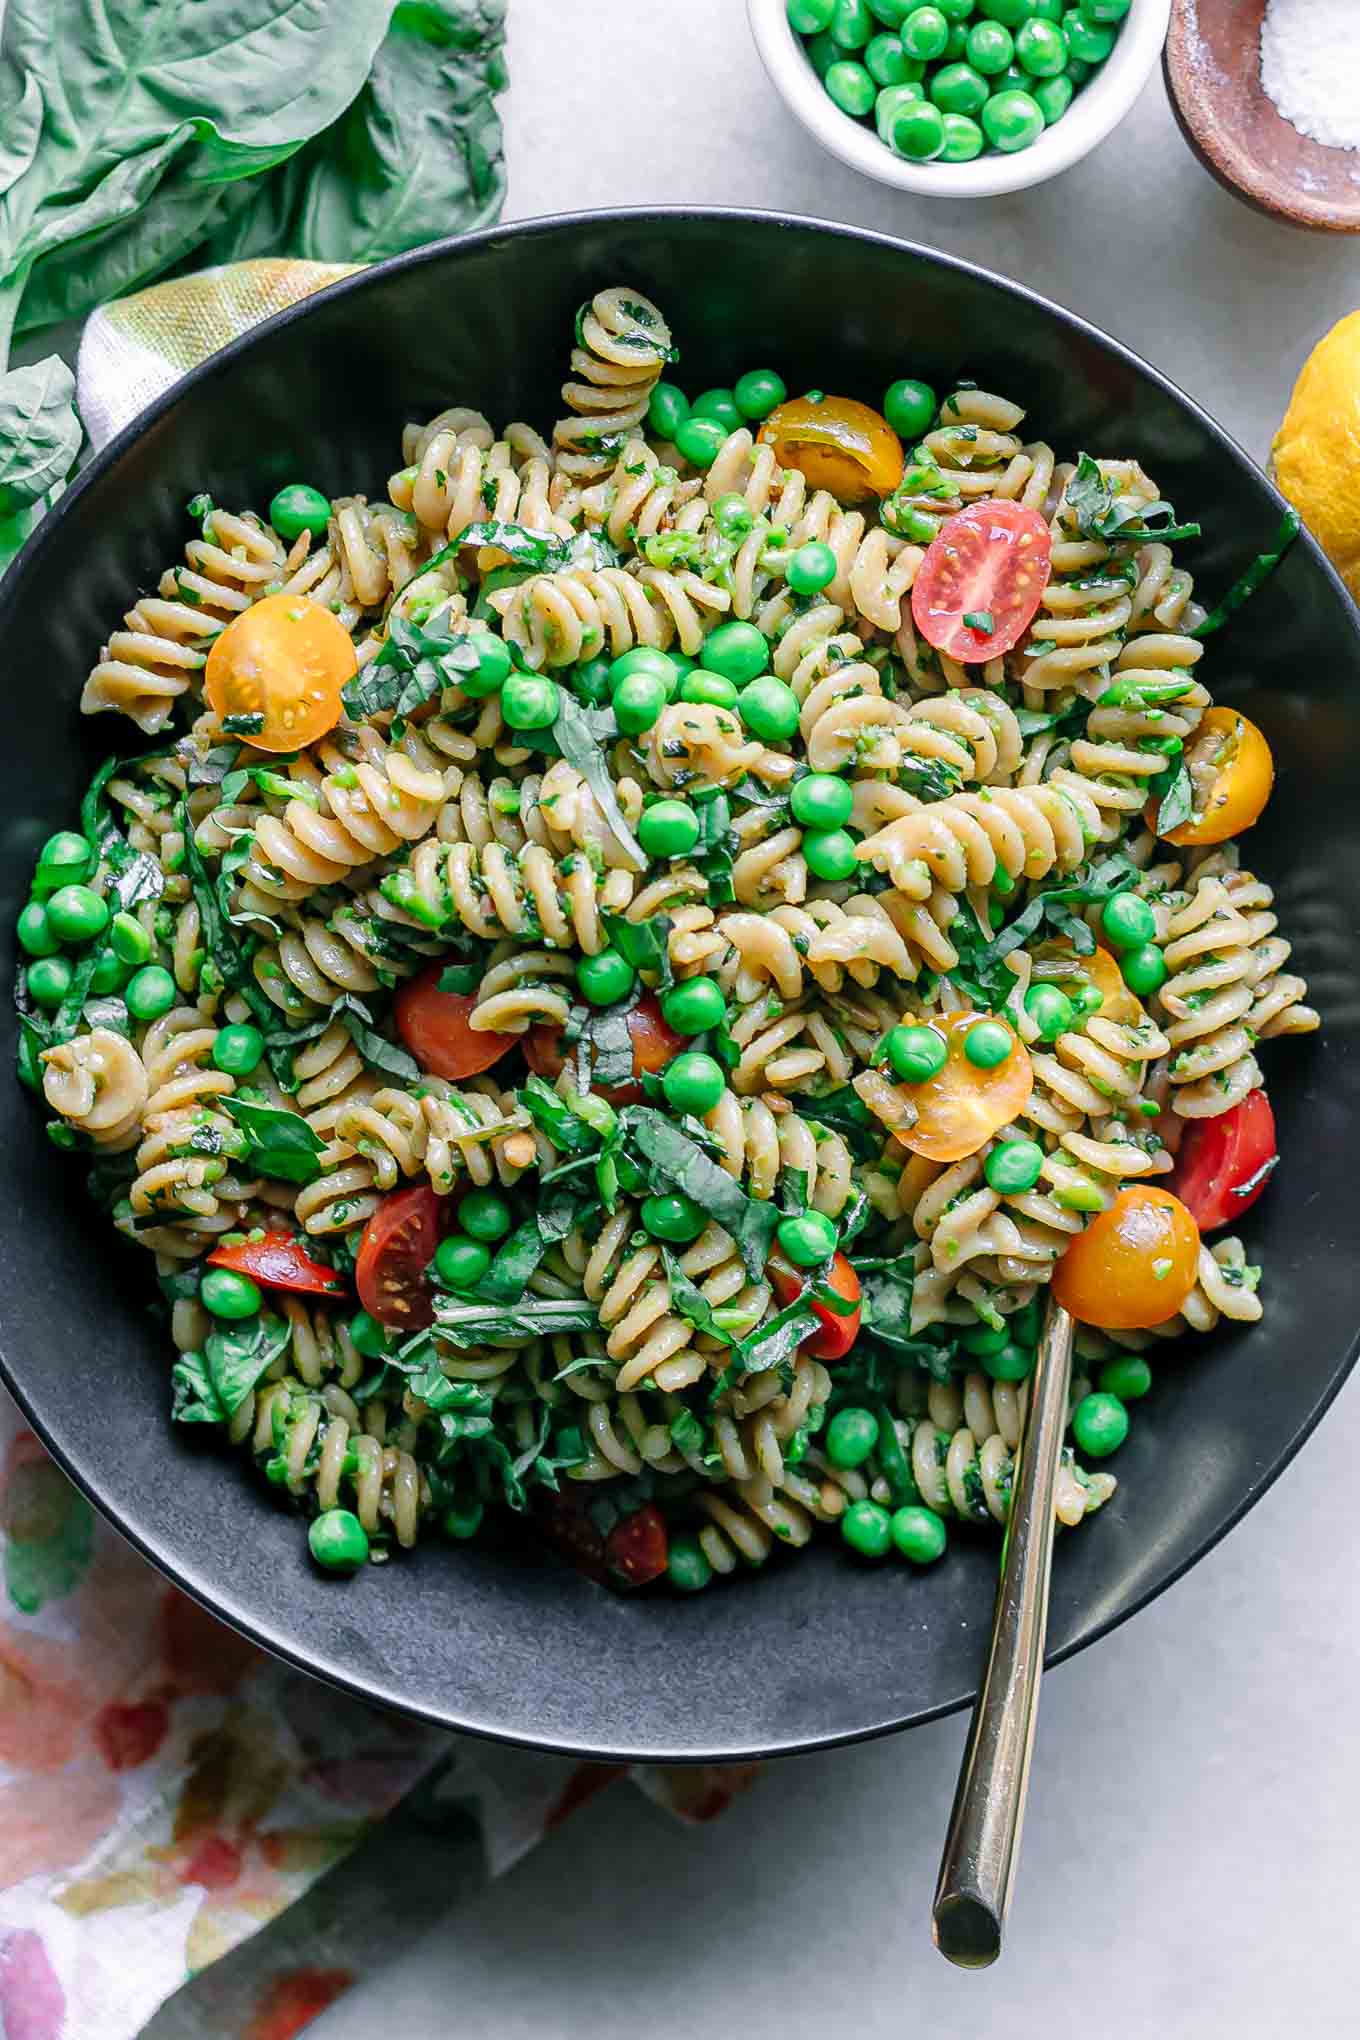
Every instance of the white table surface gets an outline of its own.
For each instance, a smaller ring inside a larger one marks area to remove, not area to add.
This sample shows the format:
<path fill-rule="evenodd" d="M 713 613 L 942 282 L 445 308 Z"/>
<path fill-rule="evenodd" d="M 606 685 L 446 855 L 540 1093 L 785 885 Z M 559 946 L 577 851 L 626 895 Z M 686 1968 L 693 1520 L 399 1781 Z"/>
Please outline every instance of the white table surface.
<path fill-rule="evenodd" d="M 1292 1468 L 1231 1538 L 1153 1607 L 1046 1681 L 1018 1894 L 1003 1964 L 976 1976 L 951 1971 L 929 1946 L 928 1905 L 965 1727 L 960 1717 L 882 1744 L 776 1766 L 712 1829 L 681 1830 L 625 1786 L 595 1803 L 514 1872 L 334 2008 L 315 2028 L 319 2040 L 369 2040 L 374 2031 L 433 2036 L 679 2040 L 699 2032 L 894 2040 L 925 2031 L 997 2040 L 1082 2031 L 1103 2040 L 1354 2039 L 1360 1942 L 1354 1880 L 1360 1744 L 1352 1723 L 1360 1687 L 1355 1466 L 1360 1456 L 1360 1388 L 1350 1387 Z M 1122 129 L 1085 163 L 1040 190 L 967 206 L 902 196 L 863 180 L 816 149 L 773 94 L 754 55 L 740 0 L 511 0 L 508 219 L 573 207 L 680 201 L 771 206 L 901 233 L 1018 276 L 1133 345 L 1201 400 L 1260 458 L 1311 341 L 1360 301 L 1360 246 L 1344 237 L 1307 236 L 1256 216 L 1217 189 L 1184 148 L 1157 76 Z"/>

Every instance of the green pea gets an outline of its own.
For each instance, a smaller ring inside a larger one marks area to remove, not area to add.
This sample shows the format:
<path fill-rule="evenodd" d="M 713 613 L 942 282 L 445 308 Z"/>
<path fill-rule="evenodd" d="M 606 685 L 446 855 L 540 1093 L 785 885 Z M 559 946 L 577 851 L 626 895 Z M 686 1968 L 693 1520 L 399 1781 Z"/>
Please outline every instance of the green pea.
<path fill-rule="evenodd" d="M 799 728 L 800 709 L 797 697 L 789 686 L 770 674 L 750 683 L 739 695 L 737 712 L 745 728 L 755 737 L 765 742 L 781 743 L 791 740 Z"/>
<path fill-rule="evenodd" d="M 835 0 L 787 0 L 786 10 L 790 25 L 798 35 L 809 35 L 819 33 L 827 29 L 833 16 Z"/>
<path fill-rule="evenodd" d="M 1040 1180 L 1045 1154 L 1037 1142 L 1027 1139 L 1015 1139 L 998 1143 L 989 1153 L 984 1164 L 984 1174 L 989 1187 L 1003 1195 L 1021 1194 L 1033 1188 Z"/>
<path fill-rule="evenodd" d="M 610 1005 L 627 996 L 633 987 L 635 976 L 634 968 L 617 949 L 607 948 L 596 955 L 579 957 L 576 966 L 577 984 L 584 998 L 591 1004 L 601 1006 Z"/>
<path fill-rule="evenodd" d="M 920 4 L 920 0 L 869 0 L 870 11 L 882 25 L 890 30 L 898 30 L 906 17 Z"/>
<path fill-rule="evenodd" d="M 1112 25 L 1121 22 L 1129 11 L 1131 0 L 1077 0 L 1078 10 L 1086 21 L 1096 24 Z"/>
<path fill-rule="evenodd" d="M 88 877 L 94 867 L 95 859 L 93 848 L 83 836 L 71 831 L 60 831 L 48 839 L 39 854 L 32 888 L 35 898 L 44 899 L 59 888 Z"/>
<path fill-rule="evenodd" d="M 543 676 L 515 672 L 505 681 L 500 694 L 501 715 L 511 730 L 533 731 L 550 727 L 557 718 L 560 702 L 559 691 L 555 682 Z"/>
<path fill-rule="evenodd" d="M 259 1286 L 247 1275 L 226 1268 L 210 1268 L 203 1274 L 199 1287 L 199 1299 L 204 1309 L 214 1316 L 227 1321 L 243 1320 L 258 1314 L 264 1298 Z"/>
<path fill-rule="evenodd" d="M 884 87 L 906 82 L 918 73 L 913 72 L 913 60 L 907 57 L 899 37 L 885 31 L 874 37 L 864 52 L 864 66 L 877 87 Z"/>
<path fill-rule="evenodd" d="M 1117 1398 L 1121 1402 L 1141 1399 L 1149 1393 L 1152 1383 L 1152 1373 L 1149 1364 L 1140 1356 L 1124 1355 L 1104 1363 L 1099 1374 L 1099 1387 L 1102 1392 Z"/>
<path fill-rule="evenodd" d="M 875 1502 L 863 1500 L 852 1503 L 840 1518 L 841 1535 L 845 1543 L 860 1556 L 875 1559 L 885 1556 L 892 1543 L 891 1520 L 888 1511 Z"/>
<path fill-rule="evenodd" d="M 697 468 L 707 470 L 713 463 L 729 436 L 724 426 L 716 419 L 690 415 L 680 424 L 674 435 L 674 444 L 683 458 Z"/>
<path fill-rule="evenodd" d="M 934 0 L 951 23 L 956 24 L 964 22 L 972 15 L 974 8 L 974 0 Z M 1064 0 L 1057 0 L 1057 4 L 1062 5 Z"/>
<path fill-rule="evenodd" d="M 702 703 L 731 708 L 738 702 L 738 690 L 734 682 L 700 669 L 686 676 L 680 688 L 680 699 L 692 703 Z"/>
<path fill-rule="evenodd" d="M 1068 75 L 1061 75 L 1044 79 L 1036 83 L 1033 89 L 1033 96 L 1043 115 L 1046 127 L 1054 125 L 1068 109 L 1074 96 L 1073 87 Z"/>
<path fill-rule="evenodd" d="M 512 659 L 508 648 L 502 640 L 488 633 L 481 633 L 472 640 L 478 655 L 478 665 L 474 670 L 460 673 L 458 683 L 462 692 L 472 699 L 486 698 L 501 691 L 512 670 Z"/>
<path fill-rule="evenodd" d="M 838 569 L 836 556 L 831 546 L 819 541 L 812 541 L 800 547 L 788 562 L 786 577 L 788 585 L 795 594 L 806 596 L 819 592 L 835 579 Z"/>
<path fill-rule="evenodd" d="M 667 1567 L 669 1583 L 679 1592 L 690 1593 L 701 1591 L 709 1585 L 712 1578 L 712 1568 L 698 1542 L 689 1536 L 670 1540 Z"/>
<path fill-rule="evenodd" d="M 221 1028 L 216 1035 L 210 1057 L 217 1069 L 235 1076 L 248 1075 L 256 1069 L 263 1057 L 265 1046 L 263 1034 L 255 1027 L 246 1022 Z"/>
<path fill-rule="evenodd" d="M 1085 980 L 1069 981 L 1069 997 L 1073 1006 L 1075 1019 L 1078 1020 L 1099 1010 L 1104 1005 L 1104 995 L 1095 985 Z"/>
<path fill-rule="evenodd" d="M 485 1505 L 479 1500 L 473 1500 L 464 1505 L 456 1504 L 447 1509 L 441 1519 L 441 1528 L 445 1536 L 454 1541 L 468 1541 L 475 1537 L 480 1529 L 485 1515 Z"/>
<path fill-rule="evenodd" d="M 809 871 L 817 878 L 834 883 L 853 877 L 859 869 L 854 838 L 844 828 L 809 832 L 804 835 L 801 848 Z"/>
<path fill-rule="evenodd" d="M 950 112 L 944 115 L 946 141 L 940 160 L 951 162 L 971 161 L 981 154 L 985 144 L 985 137 L 978 123 L 965 114 Z"/>
<path fill-rule="evenodd" d="M 151 937 L 136 918 L 127 912 L 119 912 L 113 915 L 109 931 L 109 941 L 114 952 L 124 964 L 135 967 L 147 962 L 153 953 L 154 944 Z"/>
<path fill-rule="evenodd" d="M 840 110 L 857 119 L 868 115 L 875 102 L 877 88 L 872 76 L 863 65 L 847 59 L 832 65 L 828 70 L 823 81 L 827 94 Z"/>
<path fill-rule="evenodd" d="M 648 423 L 652 434 L 665 441 L 674 441 L 677 431 L 690 414 L 690 406 L 684 392 L 676 385 L 667 381 L 659 381 L 653 388 L 648 405 Z"/>
<path fill-rule="evenodd" d="M 510 1231 L 514 1222 L 510 1206 L 502 1196 L 490 1189 L 477 1189 L 465 1196 L 458 1210 L 458 1221 L 464 1232 L 475 1241 L 492 1242 L 503 1239 Z"/>
<path fill-rule="evenodd" d="M 319 537 L 325 533 L 331 514 L 331 502 L 311 485 L 295 483 L 282 488 L 272 499 L 269 512 L 269 521 L 280 538 L 290 543 L 305 532 Z"/>
<path fill-rule="evenodd" d="M 384 1357 L 390 1350 L 389 1338 L 385 1327 L 367 1312 L 361 1310 L 350 1320 L 347 1328 L 351 1342 L 362 1357 L 373 1359 Z"/>
<path fill-rule="evenodd" d="M 844 52 L 827 31 L 807 39 L 804 46 L 809 59 L 818 76 L 823 78 L 832 64 L 842 59 Z"/>
<path fill-rule="evenodd" d="M 69 962 L 61 956 L 51 956 L 37 960 L 28 966 L 25 983 L 28 994 L 38 1006 L 50 1009 L 59 1008 L 71 987 L 73 973 Z"/>
<path fill-rule="evenodd" d="M 627 676 L 613 689 L 613 707 L 620 731 L 629 735 L 642 734 L 654 726 L 667 702 L 666 684 L 654 672 L 640 671 Z"/>
<path fill-rule="evenodd" d="M 828 32 L 841 49 L 854 51 L 861 49 L 870 41 L 874 32 L 874 23 L 866 0 L 835 0 Z"/>
<path fill-rule="evenodd" d="M 686 1051 L 668 1065 L 662 1078 L 662 1088 L 667 1101 L 675 1111 L 701 1117 L 713 1110 L 726 1091 L 726 1079 L 722 1066 L 712 1057 L 699 1051 Z"/>
<path fill-rule="evenodd" d="M 1124 892 L 1115 895 L 1105 903 L 1101 915 L 1101 929 L 1112 948 L 1118 951 L 1143 945 L 1153 940 L 1156 933 L 1156 916 L 1150 903 L 1135 892 Z"/>
<path fill-rule="evenodd" d="M 902 46 L 908 58 L 920 61 L 930 61 L 941 56 L 948 39 L 949 23 L 942 11 L 936 5 L 926 4 L 917 7 L 906 17 L 899 32 Z"/>
<path fill-rule="evenodd" d="M 90 992 L 96 996 L 102 997 L 112 994 L 122 986 L 128 974 L 127 969 L 111 948 L 103 951 L 98 957 L 90 981 Z"/>
<path fill-rule="evenodd" d="M 1033 1368 L 1035 1357 L 1034 1350 L 1009 1342 L 997 1352 L 983 1357 L 983 1367 L 991 1378 L 1000 1381 L 1018 1381 L 1027 1378 Z"/>
<path fill-rule="evenodd" d="M 921 1505 L 907 1505 L 895 1511 L 890 1522 L 891 1539 L 898 1552 L 911 1563 L 925 1565 L 935 1562 L 944 1554 L 947 1544 L 947 1531 L 944 1521 L 933 1511 Z"/>
<path fill-rule="evenodd" d="M 1039 983 L 1030 987 L 1024 998 L 1025 1011 L 1038 1029 L 1041 1039 L 1046 1042 L 1054 1041 L 1074 1025 L 1076 1015 L 1072 1002 L 1054 985 Z"/>
<path fill-rule="evenodd" d="M 799 1268 L 812 1268 L 818 1266 L 836 1252 L 838 1240 L 836 1227 L 830 1218 L 818 1211 L 809 1211 L 783 1219 L 777 1228 L 776 1237 L 779 1246 L 789 1261 Z"/>
<path fill-rule="evenodd" d="M 1094 66 L 1074 56 L 1070 56 L 1066 74 L 1076 92 L 1091 76 Z"/>
<path fill-rule="evenodd" d="M 674 696 L 680 680 L 680 668 L 675 658 L 655 647 L 637 646 L 613 660 L 608 669 L 611 693 L 626 679 L 639 673 L 647 673 L 659 679 L 663 685 L 668 698 Z"/>
<path fill-rule="evenodd" d="M 745 372 L 736 382 L 733 393 L 737 408 L 743 418 L 749 421 L 763 420 L 786 399 L 787 391 L 784 381 L 773 369 L 757 369 Z"/>
<path fill-rule="evenodd" d="M 1013 153 L 1031 146 L 1042 133 L 1044 125 L 1042 111 L 1028 90 L 1008 89 L 994 93 L 982 111 L 981 123 L 988 138 L 1001 153 Z M 1026 86 L 1030 81 L 1022 75 L 1022 81 Z"/>
<path fill-rule="evenodd" d="M 769 645 L 763 634 L 755 625 L 742 621 L 732 621 L 718 626 L 707 638 L 699 655 L 702 668 L 732 681 L 739 689 L 767 670 L 769 662 Z"/>
<path fill-rule="evenodd" d="M 980 1021 L 968 1030 L 964 1038 L 964 1056 L 975 1068 L 986 1069 L 997 1067 L 1008 1058 L 1012 1051 L 1013 1038 L 1008 1028 L 996 1021 Z"/>
<path fill-rule="evenodd" d="M 322 1512 L 313 1519 L 308 1531 L 309 1548 L 316 1563 L 327 1571 L 353 1572 L 363 1565 L 369 1556 L 369 1539 L 358 1517 L 348 1509 L 333 1508 Z"/>
<path fill-rule="evenodd" d="M 850 820 L 854 805 L 854 792 L 848 781 L 834 774 L 811 772 L 795 782 L 790 795 L 790 807 L 793 818 L 800 826 L 820 830 L 837 830 Z"/>
<path fill-rule="evenodd" d="M 962 1335 L 960 1342 L 966 1352 L 976 1357 L 984 1357 L 1001 1351 L 1009 1341 L 1010 1333 L 1006 1326 L 995 1328 L 987 1324 L 980 1323 L 970 1326 Z"/>
<path fill-rule="evenodd" d="M 712 518 L 722 536 L 738 544 L 749 536 L 755 525 L 755 515 L 740 492 L 730 491 L 719 496 L 710 507 Z"/>
<path fill-rule="evenodd" d="M 892 147 L 894 126 L 907 107 L 921 102 L 925 95 L 924 85 L 913 81 L 885 88 L 878 94 L 875 111 L 875 124 L 880 138 L 887 146 Z"/>
<path fill-rule="evenodd" d="M 51 894 L 46 903 L 46 915 L 49 930 L 63 942 L 85 942 L 101 934 L 107 926 L 110 918 L 107 902 L 89 886 L 82 884 L 68 884 Z"/>
<path fill-rule="evenodd" d="M 879 1443 L 879 1420 L 872 1410 L 857 1405 L 838 1410 L 828 1425 L 825 1438 L 825 1453 L 832 1465 L 843 1470 L 858 1469 L 871 1455 Z"/>
<path fill-rule="evenodd" d="M 1116 32 L 1114 28 L 1091 20 L 1077 8 L 1069 8 L 1063 15 L 1061 26 L 1072 57 L 1094 66 L 1105 62 L 1113 49 Z"/>
<path fill-rule="evenodd" d="M 968 62 L 976 72 L 992 78 L 1005 71 L 1012 61 L 1014 54 L 1014 41 L 1007 27 L 994 20 L 982 20 L 969 31 L 967 42 Z"/>
<path fill-rule="evenodd" d="M 1067 4 L 1067 0 L 1031 0 L 1031 18 L 1044 20 L 1056 24 L 1060 23 Z"/>
<path fill-rule="evenodd" d="M 1130 1425 L 1128 1413 L 1122 1401 L 1111 1393 L 1092 1392 L 1077 1404 L 1072 1416 L 1072 1432 L 1078 1448 L 1090 1457 L 1102 1458 L 1110 1455 L 1122 1445 L 1127 1437 Z"/>
<path fill-rule="evenodd" d="M 1163 952 L 1155 942 L 1148 942 L 1125 952 L 1120 959 L 1121 975 L 1129 990 L 1139 997 L 1147 997 L 1157 992 L 1166 981 L 1168 968 Z"/>
<path fill-rule="evenodd" d="M 695 398 L 691 407 L 691 416 L 713 419 L 722 425 L 726 434 L 740 429 L 742 421 L 732 389 L 716 387 L 705 391 Z"/>
<path fill-rule="evenodd" d="M 917 1083 L 927 1081 L 943 1068 L 948 1058 L 947 1044 L 941 1035 L 932 1028 L 924 1025 L 900 1025 L 890 1030 L 885 1039 L 888 1060 L 895 1073 L 906 1082 Z"/>
<path fill-rule="evenodd" d="M 902 378 L 892 383 L 886 391 L 883 402 L 883 416 L 903 440 L 916 440 L 929 430 L 938 408 L 934 390 L 922 381 L 910 378 Z M 932 97 L 939 77 L 945 74 L 937 74 L 937 79 L 932 82 Z M 945 102 L 937 99 L 937 104 L 943 106 Z"/>
<path fill-rule="evenodd" d="M 703 976 L 689 979 L 675 985 L 661 997 L 662 1016 L 675 1033 L 686 1036 L 698 1035 L 723 1024 L 727 1011 L 725 997 L 717 981 L 710 977 Z"/>
<path fill-rule="evenodd" d="M 950 22 L 946 43 L 939 60 L 941 64 L 948 65 L 965 60 L 967 53 L 967 26 L 962 22 Z"/>
<path fill-rule="evenodd" d="M 1051 78 L 1065 70 L 1068 56 L 1066 41 L 1060 28 L 1046 21 L 1029 19 L 1020 26 L 1015 39 L 1015 56 L 1022 70 L 1037 78 Z"/>
<path fill-rule="evenodd" d="M 28 955 L 37 958 L 53 957 L 60 949 L 60 942 L 49 925 L 47 911 L 39 901 L 31 900 L 22 910 L 18 918 L 16 931 L 20 945 Z"/>
<path fill-rule="evenodd" d="M 1017 27 L 1033 13 L 1033 0 L 977 0 L 981 15 L 1012 29 Z"/>
<path fill-rule="evenodd" d="M 140 970 L 130 979 L 123 995 L 129 1012 L 136 1020 L 153 1021 L 172 1009 L 178 1001 L 178 989 L 170 971 L 152 964 Z"/>
<path fill-rule="evenodd" d="M 464 1234 L 451 1234 L 439 1242 L 434 1255 L 433 1266 L 438 1279 L 450 1289 L 465 1290 L 473 1288 L 485 1275 L 491 1264 L 491 1254 L 487 1245 Z"/>
<path fill-rule="evenodd" d="M 668 799 L 657 802 L 643 812 L 637 827 L 638 841 L 649 856 L 669 858 L 686 855 L 698 841 L 701 827 L 698 815 L 688 803 L 678 799 Z"/>
<path fill-rule="evenodd" d="M 882 122 L 878 131 L 894 150 L 909 160 L 918 161 L 933 160 L 942 153 L 945 141 L 943 118 L 938 108 L 925 100 L 913 100 L 910 104 L 902 107 L 890 121 L 890 133 L 884 134 Z M 905 86 L 891 89 L 900 93 L 913 89 Z"/>
<path fill-rule="evenodd" d="M 688 1244 L 698 1238 L 707 1224 L 706 1212 L 696 1202 L 681 1194 L 652 1195 L 642 1201 L 639 1214 L 644 1229 L 651 1237 L 675 1244 Z"/>

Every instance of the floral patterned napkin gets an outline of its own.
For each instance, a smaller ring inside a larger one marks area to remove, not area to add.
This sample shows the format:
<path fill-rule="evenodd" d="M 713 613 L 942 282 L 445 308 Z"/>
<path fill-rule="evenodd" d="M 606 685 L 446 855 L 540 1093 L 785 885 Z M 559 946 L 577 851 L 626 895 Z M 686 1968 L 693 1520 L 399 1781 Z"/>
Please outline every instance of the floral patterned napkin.
<path fill-rule="evenodd" d="M 16 2040 L 291 2040 L 370 1967 L 393 1957 L 461 1897 L 496 1876 L 622 1770 L 479 1744 L 363 1706 L 266 1657 L 163 1581 L 75 1491 L 0 1389 L 0 2037 Z M 155 286 L 94 313 L 83 334 L 78 371 L 79 407 L 96 449 L 183 372 L 229 338 L 349 270 L 300 262 L 260 260 Z M 753 1776 L 753 1767 L 635 1772 L 637 1784 L 684 1819 L 708 1820 Z"/>

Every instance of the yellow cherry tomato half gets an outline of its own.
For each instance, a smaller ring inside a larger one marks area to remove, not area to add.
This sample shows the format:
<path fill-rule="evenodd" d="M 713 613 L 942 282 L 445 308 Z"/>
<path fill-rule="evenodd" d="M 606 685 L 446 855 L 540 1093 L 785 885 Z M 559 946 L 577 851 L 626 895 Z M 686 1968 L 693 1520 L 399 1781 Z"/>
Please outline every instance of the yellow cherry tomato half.
<path fill-rule="evenodd" d="M 1146 1329 L 1164 1323 L 1181 1309 L 1195 1283 L 1200 1243 L 1199 1229 L 1187 1208 L 1175 1196 L 1154 1186 L 1128 1187 L 1073 1240 L 1055 1266 L 1052 1287 L 1058 1302 L 1076 1317 L 1095 1327 L 1114 1330 Z"/>
<path fill-rule="evenodd" d="M 1268 741 L 1257 726 L 1232 708 L 1211 707 L 1189 741 L 1184 757 L 1194 789 L 1194 811 L 1191 819 L 1166 833 L 1164 840 L 1176 845 L 1216 845 L 1246 830 L 1256 822 L 1267 803 L 1273 785 L 1274 765 Z M 1147 804 L 1146 819 L 1155 830 L 1159 801 L 1155 798 Z"/>
<path fill-rule="evenodd" d="M 976 1152 L 1003 1126 L 1024 1109 L 1033 1087 L 1033 1072 L 1028 1052 L 1008 1022 L 996 1015 L 967 1011 L 938 1016 L 929 1023 L 930 1031 L 943 1039 L 947 1057 L 935 1074 L 919 1082 L 903 1082 L 899 1095 L 917 1111 L 916 1124 L 895 1136 L 911 1152 L 937 1162 L 953 1162 Z M 1000 1049 L 1002 1036 L 1009 1037 L 1005 1055 L 983 1064 L 973 1057 Z M 981 1027 L 988 1031 L 969 1054 L 969 1036 Z"/>
<path fill-rule="evenodd" d="M 806 397 L 785 401 L 769 415 L 758 435 L 761 442 L 772 446 L 782 466 L 799 469 L 812 489 L 826 489 L 844 504 L 889 496 L 902 480 L 905 456 L 898 436 L 879 413 L 857 400 L 829 395 L 818 402 Z"/>
<path fill-rule="evenodd" d="M 1034 983 L 1051 983 L 1070 996 L 1073 980 L 1087 980 L 1103 995 L 1098 1017 L 1128 1024 L 1137 1024 L 1146 1018 L 1145 1008 L 1125 984 L 1116 959 L 1109 951 L 1098 945 L 1091 956 L 1078 956 L 1066 939 L 1061 938 L 1042 944 L 1035 953 Z"/>
<path fill-rule="evenodd" d="M 262 598 L 231 621 L 213 643 L 206 663 L 205 690 L 210 707 L 220 717 L 262 717 L 260 728 L 242 728 L 241 733 L 253 748 L 271 752 L 290 752 L 316 740 L 335 725 L 341 714 L 341 689 L 357 670 L 355 647 L 346 629 L 329 609 L 304 597 L 278 594 Z"/>

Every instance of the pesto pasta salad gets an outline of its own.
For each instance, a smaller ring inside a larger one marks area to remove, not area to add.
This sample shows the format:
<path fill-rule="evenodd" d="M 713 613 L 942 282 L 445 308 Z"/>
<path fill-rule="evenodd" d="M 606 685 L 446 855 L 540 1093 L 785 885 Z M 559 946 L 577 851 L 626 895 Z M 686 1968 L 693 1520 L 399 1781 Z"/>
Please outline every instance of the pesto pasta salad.
<path fill-rule="evenodd" d="M 101 648 L 80 706 L 130 719 L 141 745 L 99 767 L 74 827 L 46 841 L 20 921 L 20 1070 L 114 1228 L 152 1255 L 173 1342 L 173 1417 L 220 1431 L 303 1513 L 316 1562 L 346 1572 L 432 1534 L 461 1541 L 517 1510 L 596 1577 L 694 1590 L 829 1528 L 862 1557 L 935 1561 L 953 1524 L 1002 1524 L 1047 1285 L 1083 1323 L 1057 1513 L 1076 1526 L 1113 1492 L 1108 1468 L 1165 1342 L 1261 1315 L 1257 1273 L 1234 1230 L 1276 1162 L 1260 1046 L 1317 1027 L 1264 884 L 1238 850 L 1273 780 L 1267 741 L 1237 710 L 1212 706 L 1199 666 L 1213 628 L 1172 548 L 1194 535 L 1131 457 L 1058 457 L 1005 395 L 901 379 L 879 401 L 789 391 L 773 369 L 687 397 L 664 314 L 635 289 L 609 288 L 582 307 L 553 435 L 456 405 L 408 429 L 385 496 L 329 499 L 304 481 L 280 489 L 264 515 L 195 498 L 185 551 Z"/>

